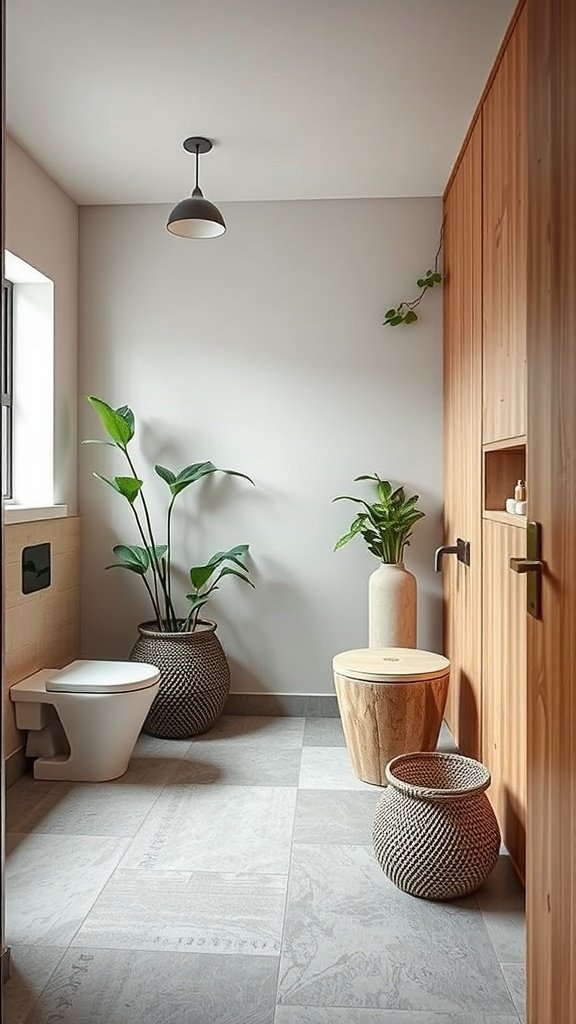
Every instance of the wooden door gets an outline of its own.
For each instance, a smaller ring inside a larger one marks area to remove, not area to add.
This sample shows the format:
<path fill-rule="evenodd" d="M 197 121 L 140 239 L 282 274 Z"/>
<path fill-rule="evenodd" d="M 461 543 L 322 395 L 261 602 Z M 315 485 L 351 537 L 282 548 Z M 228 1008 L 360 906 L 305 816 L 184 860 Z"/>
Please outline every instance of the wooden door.
<path fill-rule="evenodd" d="M 522 10 L 514 26 L 482 106 L 483 138 L 483 269 L 484 291 L 483 314 L 483 441 L 488 442 L 522 436 L 526 431 L 526 238 L 527 230 L 526 149 L 526 11 Z"/>
<path fill-rule="evenodd" d="M 576 1017 L 576 284 L 576 5 L 573 0 L 528 0 L 528 182 L 529 194 L 528 301 L 528 468 L 530 517 L 542 523 L 544 571 L 542 581 L 542 620 L 528 619 L 528 794 L 527 867 L 528 975 L 528 1024 L 574 1024 Z"/>
<path fill-rule="evenodd" d="M 485 519 L 483 523 L 483 613 L 482 636 L 483 658 L 482 674 L 483 726 L 483 760 L 491 772 L 492 780 L 489 795 L 498 818 L 504 842 L 521 878 L 525 877 L 526 781 L 526 576 L 511 571 L 509 567 L 511 557 L 526 557 L 526 529 L 523 524 L 515 525 Z"/>
<path fill-rule="evenodd" d="M 478 118 L 445 196 L 444 381 L 444 543 L 453 545 L 459 536 L 471 544 L 471 565 L 466 567 L 453 555 L 444 557 L 444 649 L 451 662 L 451 677 L 446 718 L 460 748 L 471 756 L 480 756 L 481 716 L 481 448 L 482 272 L 481 258 L 482 152 L 482 128 Z"/>

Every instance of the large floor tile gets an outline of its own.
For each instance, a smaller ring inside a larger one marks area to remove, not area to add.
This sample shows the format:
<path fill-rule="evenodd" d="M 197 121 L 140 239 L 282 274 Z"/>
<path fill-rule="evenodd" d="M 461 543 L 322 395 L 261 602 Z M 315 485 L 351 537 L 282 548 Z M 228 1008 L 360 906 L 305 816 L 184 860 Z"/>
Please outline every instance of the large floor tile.
<path fill-rule="evenodd" d="M 502 970 L 519 1016 L 522 1022 L 525 1022 L 526 1012 L 526 985 L 525 968 L 524 964 L 512 963 L 512 964 L 502 964 Z"/>
<path fill-rule="evenodd" d="M 304 731 L 304 746 L 345 746 L 346 744 L 341 721 L 339 717 L 337 718 L 307 718 Z"/>
<path fill-rule="evenodd" d="M 296 794 L 296 789 L 276 787 L 240 787 L 216 785 L 168 787 L 160 797 L 127 852 L 121 867 L 146 869 L 284 874 L 288 871 Z"/>
<path fill-rule="evenodd" d="M 203 784 L 216 782 L 223 785 L 262 786 L 283 786 L 294 787 L 298 785 L 301 752 L 301 748 L 274 748 L 273 746 L 241 744 L 235 747 L 216 741 L 193 745 L 184 760 L 180 763 L 175 781 L 181 784 Z"/>
<path fill-rule="evenodd" d="M 4 988 L 4 1006 L 7 1024 L 23 1024 L 30 1013 L 40 994 L 49 981 L 52 974 L 66 952 L 65 948 L 29 946 L 12 946 L 10 952 L 10 977 Z"/>
<path fill-rule="evenodd" d="M 503 963 L 524 963 L 525 955 L 525 896 L 524 891 L 508 855 L 499 858 L 496 868 L 476 895 L 487 928 L 498 958 Z"/>
<path fill-rule="evenodd" d="M 371 831 L 374 812 L 380 797 L 380 792 L 351 792 L 340 790 L 299 790 L 297 798 L 294 834 L 294 841 L 298 843 L 314 843 L 359 844 L 365 846 L 371 842 Z"/>
<path fill-rule="evenodd" d="M 191 739 L 178 740 L 164 739 L 151 736 L 141 732 L 134 749 L 133 758 L 139 759 L 143 758 L 162 759 L 177 759 L 186 755 L 191 743 Z"/>
<path fill-rule="evenodd" d="M 300 772 L 299 785 L 300 789 L 325 789 L 382 791 L 380 787 L 371 786 L 357 778 L 353 771 L 347 749 L 343 747 L 316 747 L 308 746 L 303 748 Z"/>
<path fill-rule="evenodd" d="M 293 1006 L 277 1006 L 275 1024 L 518 1024 L 517 1015 L 496 1015 L 480 1013 L 439 1013 L 424 1011 L 377 1010 L 358 1008 L 311 1007 Z"/>
<path fill-rule="evenodd" d="M 301 748 L 303 740 L 305 718 L 239 715 L 241 716 L 222 716 L 211 730 L 193 741 L 194 745 L 225 739 L 228 746 L 246 743 L 250 745 L 263 745 L 275 747 Z"/>
<path fill-rule="evenodd" d="M 8 944 L 20 944 L 54 946 L 68 945 L 125 851 L 129 840 L 121 838 L 38 834 L 18 835 L 8 835 L 6 870 L 6 934 Z"/>
<path fill-rule="evenodd" d="M 287 878 L 280 875 L 256 875 L 210 872 L 142 872 L 118 869 L 105 888 L 75 938 L 74 945 L 83 947 L 170 951 L 208 954 L 279 955 Z"/>
<path fill-rule="evenodd" d="M 367 848 L 359 846 L 298 845 L 294 847 L 280 975 L 279 1002 L 292 1005 L 379 1007 L 385 1009 L 513 1015 L 514 1008 L 478 908 L 473 899 L 444 904 L 416 900 L 400 892 L 382 873 Z"/>
<path fill-rule="evenodd" d="M 57 783 L 36 781 L 30 776 L 23 777 L 9 790 L 8 809 L 8 830 L 14 832 L 30 832 L 117 836 L 134 836 L 175 769 L 174 762 L 168 759 L 134 759 L 130 764 L 128 771 L 119 779 L 104 783 Z"/>
<path fill-rule="evenodd" d="M 273 1024 L 277 961 L 272 957 L 197 956 L 193 954 L 72 949 L 66 956 L 40 999 L 33 1017 L 27 1024 Z"/>

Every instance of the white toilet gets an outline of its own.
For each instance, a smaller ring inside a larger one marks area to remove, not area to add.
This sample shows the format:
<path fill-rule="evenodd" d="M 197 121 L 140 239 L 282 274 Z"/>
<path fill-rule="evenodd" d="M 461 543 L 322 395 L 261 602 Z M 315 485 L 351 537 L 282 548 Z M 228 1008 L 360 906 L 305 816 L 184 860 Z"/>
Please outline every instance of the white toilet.
<path fill-rule="evenodd" d="M 10 690 L 10 696 L 15 705 L 17 727 L 28 731 L 26 754 L 34 758 L 34 778 L 42 780 L 61 780 L 91 782 L 108 781 L 124 774 L 142 726 L 159 687 L 160 675 L 158 668 L 145 663 L 77 660 L 62 669 L 44 669 L 14 685 Z"/>

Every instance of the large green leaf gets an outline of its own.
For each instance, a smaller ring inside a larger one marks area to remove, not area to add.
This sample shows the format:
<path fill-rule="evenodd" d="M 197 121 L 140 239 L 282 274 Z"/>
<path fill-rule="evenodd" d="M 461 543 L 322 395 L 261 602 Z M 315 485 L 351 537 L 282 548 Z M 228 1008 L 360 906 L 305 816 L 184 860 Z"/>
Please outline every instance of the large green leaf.
<path fill-rule="evenodd" d="M 235 576 L 255 589 L 255 586 L 249 578 L 243 574 L 232 568 L 227 566 L 222 568 L 217 578 L 217 581 L 227 576 L 231 575 Z"/>
<path fill-rule="evenodd" d="M 142 547 L 119 544 L 113 547 L 113 552 L 118 560 L 117 564 L 108 566 L 106 568 L 122 567 L 143 576 L 150 566 L 150 557 L 147 549 Z"/>
<path fill-rule="evenodd" d="M 212 462 L 208 462 L 197 463 L 186 467 L 179 473 L 175 477 L 174 481 L 170 484 L 170 488 L 173 495 L 176 496 L 193 483 L 205 476 L 218 471 Z"/>
<path fill-rule="evenodd" d="M 131 477 L 114 477 L 112 480 L 94 471 L 93 476 L 109 485 L 113 489 L 124 497 L 132 504 L 133 504 L 139 492 L 143 485 L 143 481 L 137 478 Z"/>
<path fill-rule="evenodd" d="M 113 547 L 113 552 L 118 560 L 116 564 L 105 567 L 110 568 L 119 567 L 127 569 L 140 575 L 144 575 L 150 567 L 154 553 L 159 560 L 164 555 L 167 549 L 165 545 L 158 545 L 153 548 L 149 546 L 145 548 L 140 546 L 119 544 Z"/>
<path fill-rule="evenodd" d="M 120 410 L 115 410 L 104 401 L 94 396 L 87 396 L 88 401 L 96 411 L 107 433 L 115 444 L 124 450 L 134 434 L 134 420 L 130 410 L 125 407 Z"/>
<path fill-rule="evenodd" d="M 249 551 L 249 544 L 241 544 L 225 551 L 220 551 L 215 553 L 210 559 L 208 564 L 213 565 L 218 565 L 225 561 L 231 561 L 247 572 L 248 570 L 241 560 Z"/>
<path fill-rule="evenodd" d="M 134 434 L 135 428 L 135 419 L 133 411 L 127 405 L 123 405 L 115 410 L 127 423 L 131 431 L 131 436 L 135 435 Z"/>
<path fill-rule="evenodd" d="M 207 565 L 197 566 L 191 568 L 189 572 L 190 580 L 196 591 L 199 591 L 207 582 L 216 570 L 217 565 L 208 563 Z"/>
<path fill-rule="evenodd" d="M 206 476 L 218 473 L 240 477 L 247 480 L 254 485 L 254 481 L 245 474 L 235 471 L 217 468 L 211 461 L 201 462 L 186 467 L 176 476 L 174 481 L 170 485 L 172 493 L 175 496 L 192 484 Z"/>
<path fill-rule="evenodd" d="M 334 550 L 338 550 L 351 541 L 356 535 L 362 531 L 367 518 L 365 514 L 361 514 L 351 525 L 350 529 L 347 533 L 340 537 L 335 546 Z"/>
<path fill-rule="evenodd" d="M 167 483 L 171 487 L 176 479 L 176 475 L 172 471 L 167 468 L 157 464 L 154 468 L 157 475 Z"/>

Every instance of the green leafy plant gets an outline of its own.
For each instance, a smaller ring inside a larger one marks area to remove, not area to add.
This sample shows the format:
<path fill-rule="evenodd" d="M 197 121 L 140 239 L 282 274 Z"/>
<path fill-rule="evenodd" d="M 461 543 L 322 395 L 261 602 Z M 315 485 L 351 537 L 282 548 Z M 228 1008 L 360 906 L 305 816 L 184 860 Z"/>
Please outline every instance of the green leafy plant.
<path fill-rule="evenodd" d="M 249 550 L 249 544 L 240 544 L 228 550 L 215 553 L 206 564 L 192 567 L 189 571 L 191 592 L 186 595 L 188 605 L 185 616 L 177 616 L 172 595 L 173 550 L 172 545 L 172 518 L 176 498 L 191 485 L 208 476 L 219 473 L 242 478 L 254 484 L 250 477 L 236 471 L 217 468 L 211 461 L 193 463 L 177 473 L 161 465 L 154 465 L 155 472 L 168 487 L 169 493 L 166 517 L 165 544 L 156 544 L 150 514 L 144 493 L 144 482 L 137 474 L 129 448 L 135 432 L 135 417 L 128 405 L 115 409 L 96 396 L 87 396 L 88 401 L 97 414 L 110 440 L 87 440 L 82 443 L 105 445 L 117 448 L 125 458 L 131 475 L 108 478 L 98 473 L 92 474 L 124 498 L 131 510 L 142 545 L 118 544 L 112 549 L 117 561 L 105 568 L 120 568 L 140 577 L 146 589 L 154 611 L 154 619 L 159 631 L 172 632 L 193 630 L 197 628 L 201 610 L 224 578 L 234 576 L 253 587 L 245 560 Z"/>
<path fill-rule="evenodd" d="M 360 498 L 349 496 L 338 496 L 333 501 L 348 500 L 363 507 L 351 524 L 349 529 L 337 542 L 334 550 L 341 548 L 358 535 L 362 536 L 369 550 L 384 563 L 397 564 L 403 561 L 404 549 L 409 543 L 414 524 L 425 516 L 423 512 L 417 509 L 419 494 L 406 498 L 404 488 L 400 486 L 394 489 L 390 482 L 381 478 L 376 474 L 356 476 L 355 481 L 370 481 L 375 483 L 377 500 L 371 503 Z"/>
<path fill-rule="evenodd" d="M 417 321 L 418 317 L 416 310 L 420 305 L 427 292 L 434 287 L 442 283 L 443 276 L 439 269 L 440 257 L 443 245 L 443 233 L 444 225 L 442 225 L 439 243 L 434 262 L 434 266 L 426 271 L 425 275 L 417 279 L 416 285 L 420 290 L 414 299 L 401 301 L 396 307 L 392 307 L 386 311 L 383 325 L 393 327 L 403 324 L 408 325 Z"/>

